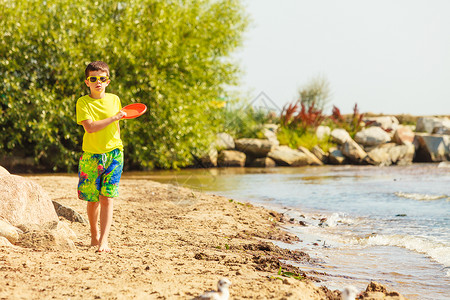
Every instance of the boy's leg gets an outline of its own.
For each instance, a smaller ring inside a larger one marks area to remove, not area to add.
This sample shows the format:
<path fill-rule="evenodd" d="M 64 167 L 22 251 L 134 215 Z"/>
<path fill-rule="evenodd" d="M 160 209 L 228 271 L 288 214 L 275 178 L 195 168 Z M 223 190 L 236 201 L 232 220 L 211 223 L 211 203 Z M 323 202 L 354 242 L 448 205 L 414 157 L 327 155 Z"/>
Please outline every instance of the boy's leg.
<path fill-rule="evenodd" d="M 100 201 L 100 236 L 98 246 L 98 252 L 111 252 L 108 243 L 108 238 L 110 230 L 112 224 L 113 210 L 113 198 L 100 195 L 99 197 Z"/>
<path fill-rule="evenodd" d="M 100 202 L 88 202 L 87 205 L 87 212 L 90 226 L 91 238 L 91 246 L 98 246 L 99 244 L 99 240 L 100 236 L 98 228 L 98 223 L 100 212 L 100 205 L 99 207 Z"/>

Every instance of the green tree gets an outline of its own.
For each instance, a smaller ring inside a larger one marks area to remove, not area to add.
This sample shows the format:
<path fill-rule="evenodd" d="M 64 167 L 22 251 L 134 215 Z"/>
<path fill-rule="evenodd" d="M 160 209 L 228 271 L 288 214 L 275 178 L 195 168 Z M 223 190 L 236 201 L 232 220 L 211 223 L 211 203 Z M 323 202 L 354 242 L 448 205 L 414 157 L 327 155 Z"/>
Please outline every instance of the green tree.
<path fill-rule="evenodd" d="M 107 90 L 120 96 L 123 105 L 135 102 L 145 103 L 149 108 L 148 113 L 138 119 L 123 121 L 122 125 L 128 167 L 167 168 L 182 167 L 192 163 L 192 155 L 201 155 L 207 148 L 222 120 L 214 101 L 227 94 L 226 85 L 236 85 L 239 73 L 236 63 L 230 59 L 230 54 L 242 43 L 242 33 L 247 25 L 247 17 L 239 0 L 203 0 L 169 1 L 147 0 L 115 1 L 111 0 L 99 1 L 94 4 L 78 0 L 0 0 L 0 136 L 0 155 L 7 155 L 12 153 L 35 157 L 38 163 L 51 166 L 53 170 L 74 170 L 81 150 L 82 127 L 75 124 L 75 104 L 77 99 L 88 91 L 83 82 L 85 66 L 91 61 L 102 60 L 110 64 L 112 81 Z"/>
<path fill-rule="evenodd" d="M 312 79 L 303 87 L 299 91 L 299 99 L 302 104 L 308 109 L 311 107 L 315 107 L 315 108 L 320 110 L 324 110 L 326 105 L 330 100 L 331 96 L 330 91 L 330 86 L 328 81 L 324 76 L 319 76 Z"/>

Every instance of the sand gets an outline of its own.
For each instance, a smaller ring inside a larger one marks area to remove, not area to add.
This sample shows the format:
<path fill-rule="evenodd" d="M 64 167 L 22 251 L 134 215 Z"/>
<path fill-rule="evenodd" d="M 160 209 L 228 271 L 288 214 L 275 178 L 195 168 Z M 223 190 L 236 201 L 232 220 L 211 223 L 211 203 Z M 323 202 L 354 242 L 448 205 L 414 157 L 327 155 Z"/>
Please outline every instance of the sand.
<path fill-rule="evenodd" d="M 288 260 L 304 260 L 314 263 L 307 253 L 282 249 L 272 244 L 270 240 L 294 241 L 296 237 L 282 230 L 283 216 L 267 209 L 223 197 L 204 194 L 184 188 L 145 180 L 121 179 L 120 196 L 115 199 L 113 223 L 109 240 L 113 253 L 97 253 L 95 247 L 90 247 L 89 225 L 62 219 L 76 234 L 75 248 L 71 250 L 50 250 L 37 247 L 10 247 L 0 246 L 0 299 L 191 299 L 207 290 L 215 289 L 219 278 L 226 277 L 233 283 L 230 289 L 230 299 L 340 299 L 339 292 L 320 287 L 320 282 L 296 268 L 280 263 L 279 259 Z M 51 199 L 76 210 L 87 219 L 85 202 L 77 199 L 76 192 L 77 176 L 29 176 L 49 193 Z M 387 294 L 380 291 L 366 294 L 365 299 L 405 299 L 396 293 Z M 280 266 L 285 275 L 293 275 L 288 277 L 279 274 Z"/>

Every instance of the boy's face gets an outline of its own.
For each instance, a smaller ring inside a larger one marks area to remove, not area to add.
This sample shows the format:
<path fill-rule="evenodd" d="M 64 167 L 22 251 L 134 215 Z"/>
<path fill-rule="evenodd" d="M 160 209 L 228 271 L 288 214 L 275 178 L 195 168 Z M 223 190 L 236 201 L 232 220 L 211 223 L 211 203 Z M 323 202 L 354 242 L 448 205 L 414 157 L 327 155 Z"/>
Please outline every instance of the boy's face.
<path fill-rule="evenodd" d="M 109 78 L 104 82 L 102 82 L 99 78 L 94 82 L 89 81 L 91 80 L 86 79 L 85 82 L 86 84 L 90 89 L 92 95 L 100 95 L 104 93 L 106 88 L 109 84 L 110 82 Z M 103 71 L 89 71 L 89 76 L 106 77 L 107 77 L 107 73 Z"/>

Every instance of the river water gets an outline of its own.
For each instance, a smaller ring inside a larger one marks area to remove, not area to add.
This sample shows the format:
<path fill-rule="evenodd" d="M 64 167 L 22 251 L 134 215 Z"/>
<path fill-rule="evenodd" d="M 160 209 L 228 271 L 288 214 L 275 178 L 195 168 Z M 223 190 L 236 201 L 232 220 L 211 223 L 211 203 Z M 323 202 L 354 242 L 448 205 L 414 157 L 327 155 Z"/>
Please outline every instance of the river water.
<path fill-rule="evenodd" d="M 125 173 L 124 178 L 138 177 L 191 188 L 205 192 L 222 195 L 240 201 L 246 201 L 282 212 L 292 221 L 284 227 L 299 236 L 301 242 L 293 244 L 278 244 L 283 247 L 305 251 L 321 263 L 317 265 L 297 265 L 323 280 L 322 284 L 332 289 L 339 289 L 351 283 L 361 290 L 372 280 L 380 282 L 412 299 L 450 299 L 450 167 L 447 163 L 436 164 L 416 164 L 409 166 L 378 167 L 370 166 L 333 166 L 261 169 L 240 168 L 163 171 L 147 173 Z"/>

